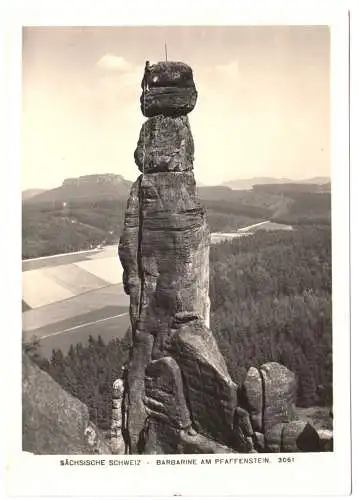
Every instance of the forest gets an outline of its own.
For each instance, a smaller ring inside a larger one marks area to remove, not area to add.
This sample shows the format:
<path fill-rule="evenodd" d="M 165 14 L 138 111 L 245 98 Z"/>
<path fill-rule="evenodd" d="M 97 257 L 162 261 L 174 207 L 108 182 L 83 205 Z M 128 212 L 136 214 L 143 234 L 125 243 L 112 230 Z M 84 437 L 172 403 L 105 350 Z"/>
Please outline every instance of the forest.
<path fill-rule="evenodd" d="M 329 225 L 297 227 L 295 231 L 259 231 L 252 236 L 221 243 L 211 246 L 210 263 L 211 327 L 233 378 L 240 385 L 249 366 L 259 366 L 266 361 L 277 361 L 284 364 L 296 374 L 298 382 L 297 404 L 301 407 L 330 405 L 332 396 L 332 327 L 331 304 L 331 233 Z M 55 349 L 50 360 L 40 358 L 37 342 L 23 346 L 39 366 L 46 371 L 67 390 L 88 405 L 92 420 L 103 429 L 108 428 L 111 416 L 111 383 L 120 375 L 122 365 L 128 358 L 130 344 L 129 335 L 124 340 L 114 340 L 105 346 L 101 338 L 90 338 L 87 346 L 80 345 L 72 346 L 68 354 Z"/>
<path fill-rule="evenodd" d="M 126 199 L 112 200 L 99 199 L 95 201 L 71 201 L 64 206 L 60 203 L 23 204 L 22 217 L 22 258 L 26 259 L 94 248 L 98 245 L 117 244 L 122 230 L 122 226 L 126 205 Z"/>
<path fill-rule="evenodd" d="M 67 201 L 65 205 L 60 201 L 22 203 L 22 258 L 25 259 L 91 249 L 101 244 L 106 245 L 116 244 L 120 238 L 128 196 L 118 196 L 115 200 L 112 196 L 107 199 L 103 197 L 80 198 Z M 293 187 L 288 189 L 263 185 L 251 190 L 236 191 L 219 186 L 199 188 L 198 194 L 207 211 L 209 227 L 212 232 L 230 232 L 249 225 L 266 220 L 271 220 L 279 223 L 301 225 L 330 224 L 331 214 L 331 200 L 330 193 L 297 190 Z"/>
<path fill-rule="evenodd" d="M 39 342 L 35 341 L 23 345 L 23 349 L 39 367 L 50 374 L 64 389 L 87 405 L 91 420 L 102 429 L 106 430 L 110 428 L 111 421 L 112 383 L 122 374 L 122 367 L 129 357 L 130 342 L 129 337 L 122 339 L 114 339 L 106 345 L 100 336 L 96 339 L 90 336 L 86 346 L 79 344 L 71 346 L 67 355 L 58 349 L 54 350 L 49 360 L 42 357 L 39 353 Z"/>
<path fill-rule="evenodd" d="M 316 405 L 330 404 L 332 379 L 331 252 L 331 234 L 329 226 L 305 226 L 290 232 L 281 231 L 267 232 L 259 231 L 251 237 L 236 239 L 212 247 L 210 269 L 211 326 L 234 380 L 240 384 L 246 369 L 251 365 L 258 366 L 267 361 L 277 361 L 285 365 L 298 376 L 298 405 L 305 407 Z"/>
<path fill-rule="evenodd" d="M 115 200 L 105 200 L 101 199 L 94 202 L 86 201 L 68 202 L 65 208 L 58 204 L 36 204 L 23 206 L 22 225 L 22 258 L 25 259 L 89 249 L 101 244 L 106 245 L 116 244 L 120 238 L 127 200 L 123 199 Z M 207 200 L 205 204 L 208 212 L 208 220 L 212 231 L 229 231 L 264 220 L 268 214 L 268 210 L 233 202 L 223 202 Z"/>

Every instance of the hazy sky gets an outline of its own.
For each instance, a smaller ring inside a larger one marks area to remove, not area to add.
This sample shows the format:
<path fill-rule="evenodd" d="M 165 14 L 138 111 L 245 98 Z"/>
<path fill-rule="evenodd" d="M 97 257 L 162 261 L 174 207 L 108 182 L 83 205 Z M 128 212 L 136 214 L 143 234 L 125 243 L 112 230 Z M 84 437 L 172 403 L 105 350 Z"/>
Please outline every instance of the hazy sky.
<path fill-rule="evenodd" d="M 22 188 L 51 188 L 60 185 L 64 178 L 94 173 L 119 173 L 132 181 L 139 173 L 132 157 L 144 118 L 139 107 L 140 87 L 145 59 L 154 62 L 164 59 L 164 40 L 168 41 L 168 60 L 180 60 L 192 65 L 198 96 L 197 106 L 189 115 L 195 143 L 195 178 L 206 184 L 217 184 L 231 179 L 262 176 L 302 178 L 330 174 L 330 36 L 328 27 L 223 26 L 216 27 L 27 28 L 23 33 L 23 117 Z"/>

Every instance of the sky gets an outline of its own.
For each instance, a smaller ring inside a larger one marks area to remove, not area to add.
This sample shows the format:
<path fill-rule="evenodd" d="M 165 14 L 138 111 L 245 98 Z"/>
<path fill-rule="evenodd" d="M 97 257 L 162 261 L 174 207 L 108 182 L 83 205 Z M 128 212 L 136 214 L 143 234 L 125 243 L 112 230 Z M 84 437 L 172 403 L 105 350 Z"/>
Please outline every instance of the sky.
<path fill-rule="evenodd" d="M 65 178 L 98 173 L 117 173 L 133 181 L 139 174 L 133 156 L 142 123 L 146 120 L 140 109 L 141 80 L 145 61 L 157 62 L 164 59 L 164 42 L 168 48 L 168 59 L 188 63 L 192 68 L 198 95 L 196 107 L 189 115 L 195 146 L 195 176 L 202 184 L 213 185 L 235 179 L 265 176 L 301 179 L 317 176 L 330 176 L 330 32 L 327 26 L 234 26 L 202 27 L 185 26 L 181 27 L 165 27 L 23 28 L 22 86 L 22 189 L 58 187 Z"/>

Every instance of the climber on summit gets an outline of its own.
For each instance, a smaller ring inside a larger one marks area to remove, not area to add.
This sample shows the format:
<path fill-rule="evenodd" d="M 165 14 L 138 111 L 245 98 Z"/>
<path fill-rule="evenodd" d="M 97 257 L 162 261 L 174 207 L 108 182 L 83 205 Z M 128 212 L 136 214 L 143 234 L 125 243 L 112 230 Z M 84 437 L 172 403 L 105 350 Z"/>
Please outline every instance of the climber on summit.
<path fill-rule="evenodd" d="M 149 86 L 149 75 L 150 73 L 149 68 L 150 64 L 149 61 L 146 61 L 144 72 L 144 75 L 141 83 L 141 87 L 143 91 L 144 91 L 148 90 Z"/>

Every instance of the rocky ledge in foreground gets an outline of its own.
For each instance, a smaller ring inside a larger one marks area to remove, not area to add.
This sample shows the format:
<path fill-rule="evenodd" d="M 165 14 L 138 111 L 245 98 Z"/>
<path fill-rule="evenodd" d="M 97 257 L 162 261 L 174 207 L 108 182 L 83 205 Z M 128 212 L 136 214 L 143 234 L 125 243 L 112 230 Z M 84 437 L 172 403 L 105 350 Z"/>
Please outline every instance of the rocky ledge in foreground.
<path fill-rule="evenodd" d="M 103 438 L 101 433 L 89 419 L 89 414 L 86 406 L 59 386 L 49 375 L 37 367 L 26 354 L 23 354 L 22 373 L 22 412 L 23 416 L 22 437 L 23 451 L 39 454 L 87 454 L 107 454 L 111 453 Z"/>

